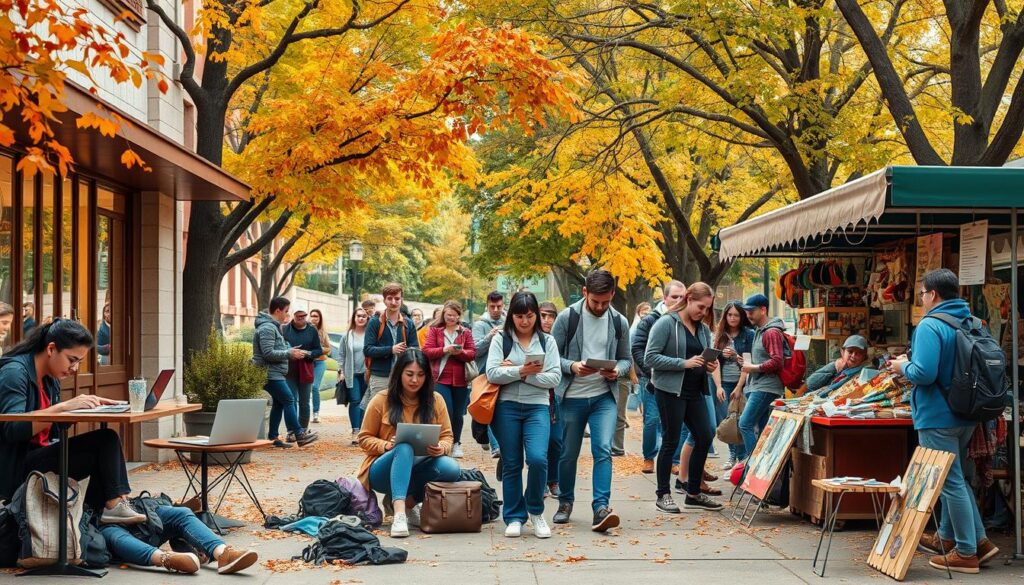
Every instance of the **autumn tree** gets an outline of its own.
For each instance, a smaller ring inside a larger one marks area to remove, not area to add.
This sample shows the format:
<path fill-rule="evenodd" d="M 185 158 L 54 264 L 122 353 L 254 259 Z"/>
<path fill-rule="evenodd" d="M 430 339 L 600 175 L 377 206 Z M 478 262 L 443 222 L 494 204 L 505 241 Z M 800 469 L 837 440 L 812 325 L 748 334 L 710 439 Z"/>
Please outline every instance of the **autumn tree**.
<path fill-rule="evenodd" d="M 479 276 L 477 271 L 471 267 L 468 261 L 470 253 L 469 242 L 472 226 L 471 217 L 459 209 L 456 202 L 449 199 L 443 203 L 435 223 L 437 228 L 437 242 L 426 245 L 425 254 L 426 265 L 422 274 L 423 300 L 440 304 L 451 299 L 460 301 L 487 293 L 487 281 Z"/>
<path fill-rule="evenodd" d="M 268 0 L 244 4 L 216 2 L 204 4 L 195 35 L 184 30 L 152 0 L 147 5 L 180 40 L 186 57 L 179 79 L 197 108 L 197 153 L 217 166 L 227 162 L 254 187 L 254 200 L 225 208 L 215 202 L 194 202 L 189 216 L 190 234 L 184 269 L 184 302 L 193 314 L 182 329 L 186 353 L 204 346 L 206 331 L 216 317 L 219 282 L 228 269 L 261 250 L 292 218 L 292 208 L 300 204 L 311 212 L 356 205 L 363 188 L 391 190 L 397 199 L 408 184 L 430 197 L 437 192 L 441 176 L 459 179 L 473 172 L 470 154 L 463 144 L 468 137 L 493 125 L 541 119 L 544 110 L 565 108 L 572 102 L 559 80 L 560 67 L 544 58 L 531 36 L 509 29 L 487 29 L 449 21 L 445 8 L 402 1 L 365 3 L 340 0 L 312 0 L 297 4 Z M 237 241 L 273 204 L 284 210 L 260 237 L 233 252 Z M 224 159 L 225 130 L 228 120 L 240 120 L 239 150 L 229 151 L 232 162 Z M 274 94 L 278 82 L 301 90 Z M 285 59 L 303 50 L 303 58 Z M 203 56 L 201 75 L 196 70 Z"/>

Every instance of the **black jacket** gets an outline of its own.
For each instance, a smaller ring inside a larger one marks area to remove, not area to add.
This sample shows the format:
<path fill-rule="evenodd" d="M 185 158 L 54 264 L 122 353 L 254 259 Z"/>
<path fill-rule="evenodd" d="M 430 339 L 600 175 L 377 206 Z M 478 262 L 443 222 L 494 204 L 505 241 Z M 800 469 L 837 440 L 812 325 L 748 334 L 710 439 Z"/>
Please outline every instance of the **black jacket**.
<path fill-rule="evenodd" d="M 656 321 L 661 317 L 661 313 L 656 308 L 642 318 L 637 325 L 635 333 L 631 342 L 631 352 L 635 366 L 639 371 L 642 376 L 650 380 L 651 376 L 651 369 L 645 365 L 644 360 L 649 334 L 651 329 Z M 661 308 L 661 303 L 657 308 Z"/>
<path fill-rule="evenodd" d="M 370 370 L 371 375 L 389 376 L 394 362 L 392 347 L 403 340 L 402 339 L 394 340 L 388 327 L 381 321 L 386 318 L 382 314 L 371 317 L 365 329 L 363 353 L 366 357 L 371 359 Z M 411 319 L 403 316 L 402 323 L 405 329 L 404 340 L 409 348 L 419 348 L 415 325 Z M 382 326 L 384 331 L 377 335 Z"/>
<path fill-rule="evenodd" d="M 33 354 L 0 357 L 0 413 L 8 414 L 23 413 L 39 410 L 41 406 L 36 381 L 36 374 Z M 23 465 L 26 454 L 34 447 L 29 442 L 32 437 L 32 424 L 28 422 L 0 422 L 0 499 L 9 500 L 27 475 Z M 51 405 L 56 404 L 60 401 L 60 381 L 46 375 L 43 380 L 44 387 L 49 397 Z M 56 438 L 56 430 L 51 428 L 51 436 Z"/>

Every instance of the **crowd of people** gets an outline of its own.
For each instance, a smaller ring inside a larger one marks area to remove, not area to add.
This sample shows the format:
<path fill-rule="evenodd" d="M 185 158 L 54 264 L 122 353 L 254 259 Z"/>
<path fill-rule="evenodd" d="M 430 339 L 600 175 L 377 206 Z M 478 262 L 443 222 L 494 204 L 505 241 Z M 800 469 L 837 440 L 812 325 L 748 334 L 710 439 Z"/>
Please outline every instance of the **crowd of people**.
<path fill-rule="evenodd" d="M 642 472 L 656 474 L 656 509 L 664 513 L 721 510 L 707 465 L 716 429 L 731 402 L 746 397 L 737 426 L 743 443 L 731 445 L 723 469 L 731 469 L 750 455 L 784 387 L 780 374 L 789 351 L 784 322 L 770 313 L 768 298 L 760 294 L 724 305 L 716 322 L 713 288 L 704 283 L 666 282 L 660 302 L 638 306 L 633 323 L 612 306 L 618 285 L 610 272 L 595 269 L 586 276 L 581 299 L 562 310 L 527 291 L 488 294 L 486 312 L 470 326 L 458 301 L 447 301 L 427 322 L 421 310 L 405 311 L 401 284 L 384 286 L 382 312 L 369 300 L 355 311 L 334 355 L 338 363 L 339 401 L 347 403 L 353 441 L 366 455 L 357 475 L 363 486 L 384 496 L 384 507 L 393 513 L 392 537 L 404 537 L 418 524 L 425 487 L 430 481 L 455 481 L 460 477 L 464 426 L 473 380 L 480 375 L 499 388 L 493 419 L 478 440 L 498 458 L 506 537 L 519 537 L 528 524 L 537 538 L 552 537 L 543 502 L 549 495 L 559 502 L 552 523 L 572 522 L 580 455 L 585 436 L 591 440 L 591 530 L 604 533 L 622 522 L 612 507 L 612 460 L 625 452 L 623 438 L 626 401 L 635 390 L 643 413 Z M 913 357 L 899 356 L 889 365 L 913 383 L 912 410 L 921 445 L 958 455 L 942 491 L 942 514 L 939 529 L 920 543 L 936 553 L 931 566 L 973 573 L 999 551 L 988 539 L 962 468 L 974 425 L 953 415 L 941 392 L 953 375 L 955 331 L 934 319 L 925 319 L 913 334 Z M 126 527 L 146 519 L 126 503 L 130 488 L 118 434 L 106 429 L 73 436 L 69 441 L 71 478 L 92 477 L 84 500 L 96 510 L 112 553 L 127 562 L 194 574 L 203 562 L 216 560 L 222 573 L 238 572 L 256 561 L 256 552 L 229 547 L 184 508 L 160 509 L 165 537 L 181 537 L 192 545 L 193 553 L 166 552 L 138 540 Z M 257 317 L 252 360 L 267 371 L 265 389 L 272 399 L 268 435 L 279 449 L 311 444 L 319 437 L 308 425 L 319 421 L 319 388 L 331 349 L 322 312 L 279 296 Z M 58 319 L 34 329 L 0 359 L 0 413 L 59 412 L 111 403 L 108 399 L 87 394 L 60 401 L 60 379 L 73 374 L 94 344 L 92 334 L 76 321 Z M 59 456 L 48 424 L 0 422 L 0 498 L 8 499 L 31 471 L 55 471 Z M 857 375 L 866 364 L 866 339 L 854 334 L 843 342 L 841 356 L 807 377 L 808 392 L 824 392 Z M 954 273 L 942 269 L 925 275 L 920 296 L 925 310 L 964 320 L 971 316 Z M 439 425 L 439 439 L 423 456 L 395 438 L 400 422 Z M 0 327 L 10 328 L 9 313 L 2 313 Z M 282 418 L 288 433 L 279 435 Z"/>

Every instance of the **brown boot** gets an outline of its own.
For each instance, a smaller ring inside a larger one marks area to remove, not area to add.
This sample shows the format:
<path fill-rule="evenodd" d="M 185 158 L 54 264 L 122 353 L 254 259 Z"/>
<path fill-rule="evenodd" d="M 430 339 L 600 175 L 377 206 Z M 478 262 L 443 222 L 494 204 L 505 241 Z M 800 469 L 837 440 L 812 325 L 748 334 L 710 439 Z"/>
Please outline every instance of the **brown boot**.
<path fill-rule="evenodd" d="M 161 552 L 161 556 L 160 565 L 170 572 L 189 574 L 194 574 L 198 572 L 201 566 L 198 558 L 194 553 Z"/>
<path fill-rule="evenodd" d="M 979 565 L 984 566 L 999 553 L 999 549 L 987 538 L 977 543 L 977 555 L 979 559 Z"/>
<path fill-rule="evenodd" d="M 944 570 L 948 567 L 950 571 L 968 574 L 976 574 L 980 572 L 979 565 L 978 556 L 974 555 L 969 557 L 962 556 L 955 548 L 945 556 L 933 556 L 930 560 L 929 565 L 934 568 Z"/>
<path fill-rule="evenodd" d="M 655 468 L 655 464 L 654 460 L 649 459 L 645 459 L 643 464 L 642 473 L 646 474 L 650 474 L 654 473 Z"/>
<path fill-rule="evenodd" d="M 939 555 L 952 551 L 955 547 L 955 541 L 942 539 L 942 547 L 940 550 L 939 536 L 937 532 L 930 534 L 923 534 L 919 542 L 920 548 L 935 555 Z"/>
<path fill-rule="evenodd" d="M 703 480 L 707 482 L 713 482 L 719 480 L 718 476 L 716 476 L 706 471 L 704 471 L 704 475 Z"/>
<path fill-rule="evenodd" d="M 251 566 L 258 560 L 258 556 L 256 552 L 252 550 L 240 550 L 227 546 L 218 559 L 218 574 L 232 574 L 243 570 Z"/>

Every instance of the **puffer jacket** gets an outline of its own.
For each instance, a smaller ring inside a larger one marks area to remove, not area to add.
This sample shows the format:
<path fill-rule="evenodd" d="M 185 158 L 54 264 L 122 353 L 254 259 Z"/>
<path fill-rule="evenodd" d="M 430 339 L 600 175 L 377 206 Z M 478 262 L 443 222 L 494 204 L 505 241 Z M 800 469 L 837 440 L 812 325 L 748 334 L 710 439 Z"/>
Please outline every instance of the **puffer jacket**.
<path fill-rule="evenodd" d="M 285 380 L 287 375 L 290 355 L 290 348 L 281 331 L 281 324 L 270 316 L 269 312 L 261 311 L 256 318 L 256 330 L 253 341 L 253 363 L 267 369 L 268 380 Z"/>

